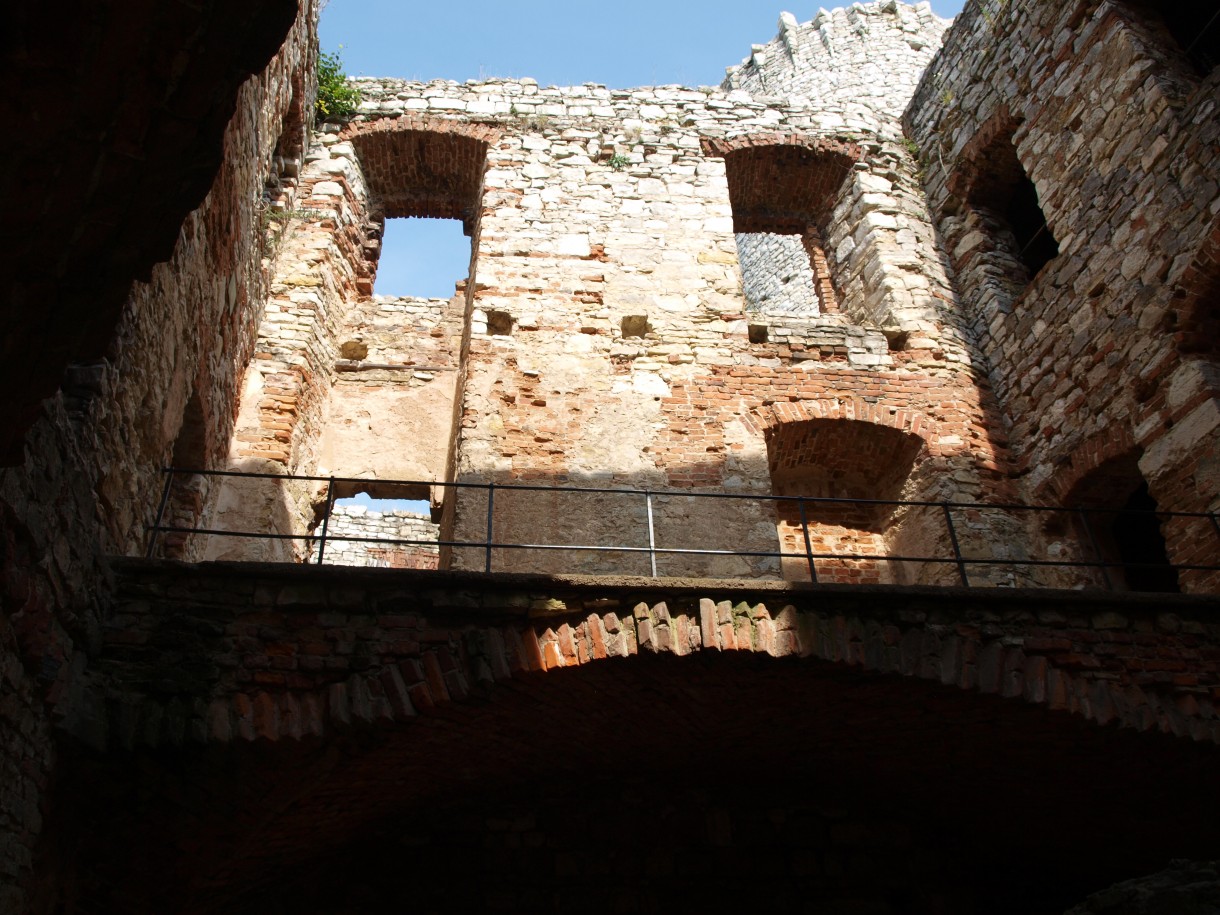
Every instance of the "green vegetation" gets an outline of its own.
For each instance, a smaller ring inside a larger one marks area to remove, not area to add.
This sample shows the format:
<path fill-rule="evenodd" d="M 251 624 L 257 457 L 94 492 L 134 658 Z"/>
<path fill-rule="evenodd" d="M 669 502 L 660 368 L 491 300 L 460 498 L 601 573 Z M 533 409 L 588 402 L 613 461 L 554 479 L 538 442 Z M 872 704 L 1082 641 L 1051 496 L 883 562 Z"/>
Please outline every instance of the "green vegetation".
<path fill-rule="evenodd" d="M 630 160 L 628 156 L 621 154 L 615 154 L 609 158 L 608 165 L 613 169 L 617 171 L 622 170 L 628 166 L 630 162 Z"/>
<path fill-rule="evenodd" d="M 329 53 L 321 52 L 319 56 L 318 71 L 318 91 L 316 105 L 316 114 L 320 121 L 335 121 L 349 119 L 356 114 L 360 98 L 359 90 L 348 84 L 346 75 L 343 71 L 341 58 L 338 52 Z"/>

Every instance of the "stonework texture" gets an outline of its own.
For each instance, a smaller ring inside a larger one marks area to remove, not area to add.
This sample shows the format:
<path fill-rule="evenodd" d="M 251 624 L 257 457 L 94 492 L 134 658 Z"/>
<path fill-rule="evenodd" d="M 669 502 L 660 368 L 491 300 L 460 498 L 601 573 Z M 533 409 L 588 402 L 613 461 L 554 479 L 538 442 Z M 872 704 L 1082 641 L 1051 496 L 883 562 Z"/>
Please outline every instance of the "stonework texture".
<path fill-rule="evenodd" d="M 512 842 L 562 845 L 580 831 L 520 797 L 530 780 L 580 785 L 584 765 L 631 795 L 657 800 L 653 758 L 688 768 L 688 744 L 710 755 L 683 801 L 726 792 L 706 821 L 673 832 L 692 856 L 803 818 L 832 839 L 775 871 L 822 894 L 846 893 L 852 835 L 864 862 L 927 847 L 926 873 L 843 898 L 844 912 L 1049 912 L 1178 857 L 1220 855 L 1212 829 L 1220 692 L 1215 626 L 1220 556 L 1220 70 L 1182 44 L 1209 34 L 1196 2 L 1161 10 L 1138 0 L 971 0 L 954 23 L 894 0 L 780 19 L 778 33 L 711 87 L 543 87 L 530 80 L 413 81 L 359 78 L 360 111 L 346 122 L 315 124 L 316 3 L 201 1 L 168 16 L 128 3 L 150 46 L 137 53 L 90 9 L 65 11 L 64 43 L 86 64 L 48 89 L 44 28 L 26 11 L 1 67 L 31 127 L 10 198 L 34 223 L 15 251 L 3 348 L 13 383 L 0 446 L 0 912 L 266 911 L 267 874 L 301 869 L 294 912 L 326 909 L 316 818 L 344 849 L 388 816 L 436 813 L 407 843 L 469 842 L 500 875 Z M 457 219 L 471 242 L 469 268 L 448 299 L 373 295 L 387 218 Z M 849 815 L 808 803 L 785 774 L 796 753 L 828 784 L 850 783 L 867 799 L 891 776 L 876 759 L 918 757 L 892 811 L 868 804 Z M 1040 849 L 1053 877 L 1043 897 L 995 894 L 1014 871 L 958 867 L 991 839 Z M 1010 836 L 982 817 L 997 789 L 1026 791 L 1030 770 L 1048 783 Z M 474 816 L 468 785 L 482 782 L 505 818 L 514 803 L 547 827 L 507 831 Z M 363 491 L 375 499 L 427 500 L 437 521 L 333 504 Z M 492 910 L 569 903 L 507 881 L 504 895 L 465 901 Z M 658 888 L 688 856 L 657 860 L 656 881 L 619 900 L 631 911 L 673 902 Z M 599 877 L 599 858 L 537 852 L 520 865 Z M 1115 797 L 1136 795 L 1144 848 L 1123 848 Z M 56 93 L 96 102 L 98 117 L 48 117 Z M 750 798 L 763 785 L 792 797 L 763 825 Z M 970 802 L 921 805 L 919 778 Z M 400 905 L 399 890 L 367 877 L 370 904 Z M 584 809 L 628 830 L 609 793 Z M 134 825 L 96 828 L 137 797 Z M 759 728 L 773 704 L 782 739 Z M 734 754 L 762 740 L 761 762 Z M 128 48 L 126 64 L 92 52 Z"/>

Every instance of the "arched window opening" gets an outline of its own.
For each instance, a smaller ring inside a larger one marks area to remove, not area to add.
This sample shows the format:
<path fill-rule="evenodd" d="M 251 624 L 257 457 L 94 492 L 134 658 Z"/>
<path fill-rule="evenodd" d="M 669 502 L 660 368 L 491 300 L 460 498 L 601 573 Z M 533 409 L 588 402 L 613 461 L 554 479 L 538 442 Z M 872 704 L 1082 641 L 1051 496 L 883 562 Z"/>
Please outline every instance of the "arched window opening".
<path fill-rule="evenodd" d="M 840 296 L 835 284 L 831 260 L 823 241 L 840 191 L 853 160 L 842 152 L 813 150 L 802 146 L 777 145 L 742 149 L 727 153 L 725 163 L 747 310 L 754 312 L 812 315 L 839 312 Z"/>
<path fill-rule="evenodd" d="M 1091 575 L 1091 582 L 1100 587 L 1108 583 L 1113 589 L 1144 592 L 1176 592 L 1180 590 L 1176 572 L 1170 564 L 1157 504 L 1138 468 L 1138 452 L 1131 452 L 1104 462 L 1074 487 L 1065 503 L 1070 507 L 1087 510 L 1074 516 L 1078 538 L 1081 542 L 1081 554 L 1089 559 L 1106 563 L 1106 575 L 1097 572 Z"/>
<path fill-rule="evenodd" d="M 765 434 L 773 494 L 824 500 L 899 500 L 924 442 L 917 436 L 868 422 L 840 419 L 819 419 L 776 425 Z M 862 501 L 776 501 L 778 535 L 784 557 L 781 570 L 788 580 L 809 580 L 805 540 L 805 525 L 809 531 L 811 553 L 834 553 L 836 558 L 815 560 L 815 571 L 820 582 L 847 583 L 890 583 L 896 578 L 885 556 L 889 551 L 887 541 L 896 506 Z"/>
<path fill-rule="evenodd" d="M 1058 255 L 1059 248 L 1042 210 L 1036 188 L 1022 167 L 1010 135 L 1005 135 L 996 140 L 980 154 L 973 166 L 975 176 L 967 195 L 968 204 L 991 230 L 992 241 L 997 251 L 1020 264 L 1024 269 L 1024 276 L 1014 276 L 1022 286 L 1039 273 L 1041 269 Z"/>

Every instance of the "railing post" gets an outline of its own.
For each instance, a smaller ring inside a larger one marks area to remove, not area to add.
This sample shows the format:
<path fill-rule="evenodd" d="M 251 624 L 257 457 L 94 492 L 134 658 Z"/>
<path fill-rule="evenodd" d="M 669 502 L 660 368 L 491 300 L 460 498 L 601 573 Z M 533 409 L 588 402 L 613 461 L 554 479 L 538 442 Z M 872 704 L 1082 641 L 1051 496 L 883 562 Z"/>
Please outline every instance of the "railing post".
<path fill-rule="evenodd" d="M 657 570 L 655 548 L 655 537 L 652 495 L 650 491 L 645 491 L 646 502 L 647 520 L 651 577 L 657 578 Z"/>
<path fill-rule="evenodd" d="M 811 540 L 807 518 L 805 501 L 804 497 L 798 497 L 798 506 L 805 546 L 808 567 L 811 583 L 817 583 L 817 578 L 814 561 Z"/>
<path fill-rule="evenodd" d="M 149 559 L 153 558 L 157 541 L 170 495 L 174 476 L 174 468 L 165 468 L 166 480 L 153 527 L 151 531 L 146 556 Z"/>
<path fill-rule="evenodd" d="M 322 525 L 317 564 L 323 564 L 329 521 L 332 512 L 334 501 L 334 479 L 332 476 L 328 482 L 327 500 Z"/>
<path fill-rule="evenodd" d="M 493 520 L 495 481 L 488 483 L 488 498 L 486 528 L 485 567 L 485 572 L 490 573 L 492 569 Z"/>
<path fill-rule="evenodd" d="M 1087 512 L 1081 507 L 1076 510 L 1079 516 L 1094 557 L 1101 571 L 1104 583 L 1108 590 L 1113 590 L 1113 583 L 1098 543 L 1094 535 L 1091 525 L 1089 524 Z"/>
<path fill-rule="evenodd" d="M 960 547 L 953 522 L 949 502 L 942 502 L 942 506 L 952 547 L 955 561 L 958 567 L 962 585 L 966 587 L 970 586 L 966 565 L 961 554 Z"/>

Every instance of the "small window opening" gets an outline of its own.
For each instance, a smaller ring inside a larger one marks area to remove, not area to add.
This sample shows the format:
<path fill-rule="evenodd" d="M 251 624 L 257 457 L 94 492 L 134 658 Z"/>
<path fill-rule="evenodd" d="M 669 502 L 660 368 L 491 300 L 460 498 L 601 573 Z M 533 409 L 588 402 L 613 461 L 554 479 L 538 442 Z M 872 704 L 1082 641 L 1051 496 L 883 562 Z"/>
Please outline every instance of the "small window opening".
<path fill-rule="evenodd" d="M 755 344 L 766 344 L 769 340 L 769 326 L 765 324 L 750 324 L 748 327 L 748 338 L 750 343 Z"/>
<path fill-rule="evenodd" d="M 651 330 L 647 316 L 643 315 L 623 316 L 621 323 L 621 334 L 623 338 L 644 338 Z"/>
<path fill-rule="evenodd" d="M 439 505 L 434 512 L 424 485 L 344 483 L 335 485 L 335 501 L 327 524 L 324 560 L 326 564 L 407 569 L 436 569 L 439 561 L 439 527 L 434 518 L 439 517 Z M 312 561 L 316 562 L 321 548 L 321 516 L 325 503 L 319 507 L 319 523 L 314 526 L 315 541 L 312 550 Z"/>
<path fill-rule="evenodd" d="M 1069 507 L 1090 509 L 1079 520 L 1079 538 L 1086 556 L 1107 562 L 1105 578 L 1117 589 L 1145 592 L 1176 592 L 1180 590 L 1176 571 L 1169 561 L 1166 541 L 1161 529 L 1162 519 L 1156 514 L 1158 506 L 1138 468 L 1138 452 L 1132 452 L 1109 460 L 1095 469 L 1074 487 L 1065 502 Z M 1095 584 L 1102 585 L 1102 576 L 1098 572 Z"/>
<path fill-rule="evenodd" d="M 164 526 L 186 529 L 198 528 L 207 499 L 209 479 L 199 472 L 175 472 L 162 519 Z M 206 469 L 206 421 L 200 398 L 196 391 L 184 408 L 182 423 L 171 453 L 170 466 L 176 471 L 202 471 Z M 160 537 L 165 558 L 182 559 L 190 558 L 191 535 L 183 531 L 166 532 Z"/>
<path fill-rule="evenodd" d="M 496 310 L 489 310 L 486 312 L 487 318 L 487 331 L 488 335 L 510 336 L 513 330 L 514 320 L 508 312 Z"/>
<path fill-rule="evenodd" d="M 975 172 L 967 193 L 967 201 L 976 210 L 992 236 L 996 250 L 1005 253 L 1023 266 L 1025 275 L 1013 264 L 1015 272 L 1011 279 L 1023 286 L 1059 254 L 1059 248 L 1041 208 L 1036 187 L 1024 171 L 1011 138 L 1010 132 L 996 138 L 978 156 L 973 165 Z"/>
<path fill-rule="evenodd" d="M 465 237 L 461 220 L 408 217 L 386 219 L 373 290 L 377 295 L 428 298 L 452 298 L 457 284 L 469 276 L 471 253 L 470 239 Z"/>
<path fill-rule="evenodd" d="M 820 234 L 814 227 L 806 227 L 804 232 L 761 232 L 737 233 L 736 238 L 748 310 L 758 312 L 812 315 L 838 312 L 838 299 Z"/>
<path fill-rule="evenodd" d="M 1059 249 L 1040 208 L 1036 189 L 1028 177 L 1023 174 L 1013 190 L 1005 215 L 1016 241 L 1018 257 L 1033 277 L 1047 264 L 1058 255 Z"/>
<path fill-rule="evenodd" d="M 1176 571 L 1172 568 L 1167 557 L 1166 542 L 1160 530 L 1160 522 L 1156 514 L 1157 504 L 1150 494 L 1146 482 L 1142 481 L 1111 521 L 1109 532 L 1129 590 L 1141 592 L 1178 592 L 1179 588 Z"/>

